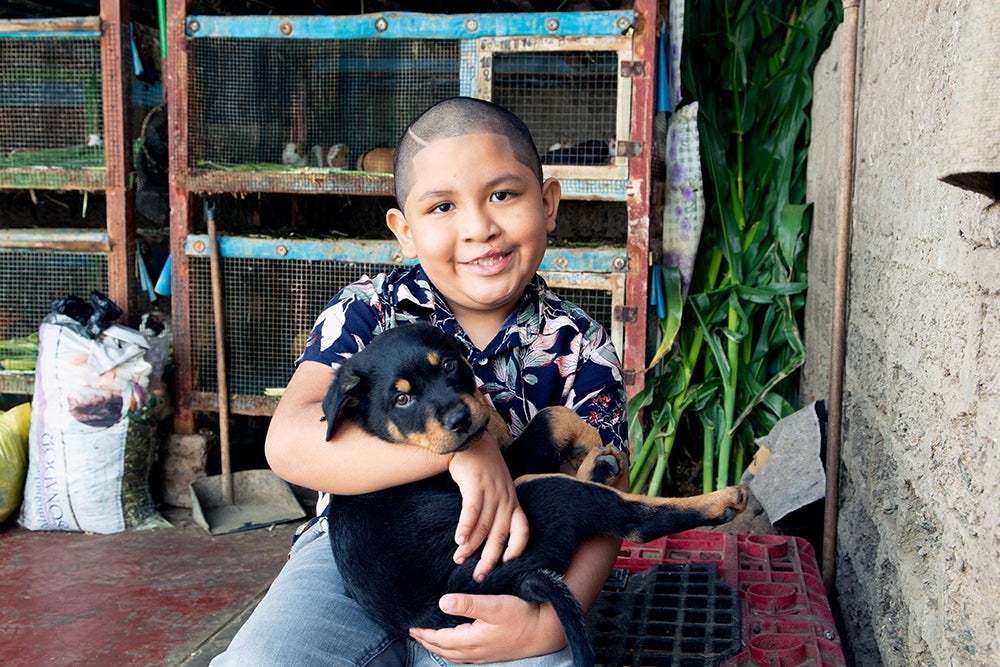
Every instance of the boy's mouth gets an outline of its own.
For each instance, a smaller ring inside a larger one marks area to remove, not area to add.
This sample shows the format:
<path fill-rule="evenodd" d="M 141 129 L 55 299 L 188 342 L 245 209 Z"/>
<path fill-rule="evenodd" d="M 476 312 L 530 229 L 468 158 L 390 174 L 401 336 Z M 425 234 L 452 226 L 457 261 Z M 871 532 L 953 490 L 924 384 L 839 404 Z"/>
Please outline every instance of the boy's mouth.
<path fill-rule="evenodd" d="M 489 270 L 495 268 L 504 263 L 510 256 L 512 252 L 494 252 L 469 261 L 464 263 L 468 266 L 475 269 Z"/>

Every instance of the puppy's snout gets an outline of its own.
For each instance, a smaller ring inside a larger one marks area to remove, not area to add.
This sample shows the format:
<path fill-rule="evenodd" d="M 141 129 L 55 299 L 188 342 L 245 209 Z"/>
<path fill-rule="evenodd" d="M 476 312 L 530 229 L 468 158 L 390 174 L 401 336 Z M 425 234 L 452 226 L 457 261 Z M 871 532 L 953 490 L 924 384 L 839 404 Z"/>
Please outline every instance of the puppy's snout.
<path fill-rule="evenodd" d="M 471 426 L 471 412 L 467 405 L 461 404 L 448 411 L 443 417 L 441 421 L 443 425 L 448 431 L 456 433 L 464 432 L 469 430 Z"/>

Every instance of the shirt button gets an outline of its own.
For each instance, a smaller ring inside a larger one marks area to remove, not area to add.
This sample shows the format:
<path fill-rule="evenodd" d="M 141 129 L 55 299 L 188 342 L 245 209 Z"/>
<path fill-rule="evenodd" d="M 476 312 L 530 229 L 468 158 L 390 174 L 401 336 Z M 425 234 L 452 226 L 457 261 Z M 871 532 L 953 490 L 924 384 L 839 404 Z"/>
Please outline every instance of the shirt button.
<path fill-rule="evenodd" d="M 485 366 L 487 364 L 488 360 L 486 358 L 482 358 L 478 360 L 478 364 L 481 366 Z"/>

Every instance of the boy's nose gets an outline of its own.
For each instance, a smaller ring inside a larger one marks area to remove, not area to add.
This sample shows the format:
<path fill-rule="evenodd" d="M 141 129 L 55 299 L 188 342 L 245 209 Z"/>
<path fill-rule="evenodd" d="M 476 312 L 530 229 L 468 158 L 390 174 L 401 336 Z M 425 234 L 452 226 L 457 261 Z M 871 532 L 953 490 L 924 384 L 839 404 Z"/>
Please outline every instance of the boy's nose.
<path fill-rule="evenodd" d="M 465 218 L 463 226 L 463 235 L 465 240 L 479 242 L 483 242 L 493 238 L 499 233 L 499 228 L 491 216 L 487 211 L 481 209 L 477 209 L 468 212 Z"/>

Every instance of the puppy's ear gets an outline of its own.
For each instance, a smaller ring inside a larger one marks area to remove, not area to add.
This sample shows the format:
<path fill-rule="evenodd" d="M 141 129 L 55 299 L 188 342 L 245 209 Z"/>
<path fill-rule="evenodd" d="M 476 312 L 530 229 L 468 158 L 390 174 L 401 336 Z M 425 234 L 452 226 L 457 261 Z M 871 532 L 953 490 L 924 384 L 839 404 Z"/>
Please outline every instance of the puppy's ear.
<path fill-rule="evenodd" d="M 326 438 L 329 442 L 338 418 L 345 405 L 352 401 L 357 401 L 353 394 L 361 382 L 361 377 L 351 369 L 341 366 L 323 401 L 322 406 L 324 418 L 327 423 L 327 431 Z"/>

